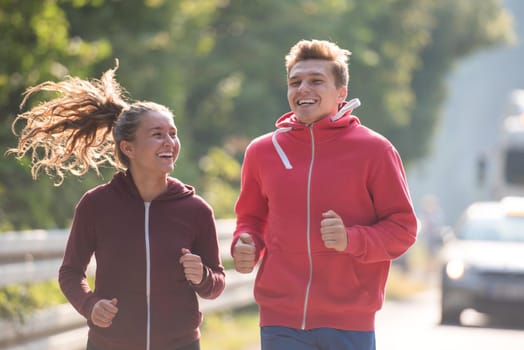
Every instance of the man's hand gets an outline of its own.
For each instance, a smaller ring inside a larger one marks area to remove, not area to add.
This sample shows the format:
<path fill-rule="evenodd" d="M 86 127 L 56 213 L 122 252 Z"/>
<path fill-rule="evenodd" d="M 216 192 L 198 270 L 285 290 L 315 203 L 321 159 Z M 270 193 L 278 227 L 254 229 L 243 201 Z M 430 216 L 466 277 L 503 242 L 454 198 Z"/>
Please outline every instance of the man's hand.
<path fill-rule="evenodd" d="M 93 324 L 97 326 L 102 328 L 106 328 L 111 326 L 112 322 L 118 311 L 117 305 L 118 301 L 116 298 L 110 300 L 106 299 L 102 299 L 97 302 L 94 306 L 91 313 L 91 320 Z"/>
<path fill-rule="evenodd" d="M 321 231 L 322 239 L 324 242 L 325 247 L 334 249 L 338 251 L 343 251 L 347 248 L 348 242 L 348 238 L 347 234 L 346 229 L 342 220 L 338 214 L 332 210 L 328 210 L 327 212 L 322 213 L 323 219 L 321 222 Z"/>
<path fill-rule="evenodd" d="M 235 268 L 238 272 L 243 273 L 249 273 L 253 270 L 255 263 L 255 245 L 253 239 L 251 235 L 247 233 L 242 233 L 239 237 L 239 239 L 236 243 L 233 249 L 233 257 Z"/>
<path fill-rule="evenodd" d="M 182 248 L 182 255 L 179 261 L 183 266 L 186 279 L 194 284 L 199 284 L 202 282 L 204 275 L 204 267 L 200 256 L 192 254 L 190 250 L 186 248 Z"/>

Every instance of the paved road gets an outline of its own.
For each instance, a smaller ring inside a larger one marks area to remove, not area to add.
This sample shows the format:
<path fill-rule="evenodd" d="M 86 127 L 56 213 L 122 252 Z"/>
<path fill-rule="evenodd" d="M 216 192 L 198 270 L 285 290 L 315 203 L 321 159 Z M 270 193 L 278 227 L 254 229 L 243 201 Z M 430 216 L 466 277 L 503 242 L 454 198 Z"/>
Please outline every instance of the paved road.
<path fill-rule="evenodd" d="M 524 325 L 513 324 L 509 325 L 495 325 L 486 317 L 472 311 L 466 311 L 462 316 L 462 320 L 467 326 L 442 326 L 438 324 L 439 317 L 438 294 L 435 290 L 424 294 L 411 301 L 399 302 L 388 302 L 378 314 L 376 324 L 377 350 L 492 350 L 496 349 L 513 350 L 524 350 Z"/>

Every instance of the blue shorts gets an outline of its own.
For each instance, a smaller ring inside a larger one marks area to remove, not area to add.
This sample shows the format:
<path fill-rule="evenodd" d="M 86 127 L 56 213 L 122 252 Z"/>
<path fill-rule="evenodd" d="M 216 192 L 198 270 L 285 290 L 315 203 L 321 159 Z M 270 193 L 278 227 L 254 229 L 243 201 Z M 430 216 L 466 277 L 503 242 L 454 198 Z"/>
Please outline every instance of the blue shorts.
<path fill-rule="evenodd" d="M 369 332 L 340 330 L 331 328 L 320 328 L 308 330 L 303 330 L 277 326 L 267 326 L 261 328 L 261 350 L 376 350 L 375 334 L 374 330 Z"/>

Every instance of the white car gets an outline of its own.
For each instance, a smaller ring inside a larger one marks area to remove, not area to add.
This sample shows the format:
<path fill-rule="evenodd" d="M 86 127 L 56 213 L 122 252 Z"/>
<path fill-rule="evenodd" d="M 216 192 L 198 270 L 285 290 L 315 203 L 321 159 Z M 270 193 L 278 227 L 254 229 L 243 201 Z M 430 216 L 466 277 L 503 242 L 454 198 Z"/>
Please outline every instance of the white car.
<path fill-rule="evenodd" d="M 470 205 L 465 211 L 456 227 L 445 241 L 440 257 L 442 262 L 441 279 L 441 324 L 460 324 L 460 317 L 463 310 L 470 308 L 482 313 L 500 316 L 510 319 L 524 316 L 524 197 L 508 197 L 496 202 L 477 202 Z"/>

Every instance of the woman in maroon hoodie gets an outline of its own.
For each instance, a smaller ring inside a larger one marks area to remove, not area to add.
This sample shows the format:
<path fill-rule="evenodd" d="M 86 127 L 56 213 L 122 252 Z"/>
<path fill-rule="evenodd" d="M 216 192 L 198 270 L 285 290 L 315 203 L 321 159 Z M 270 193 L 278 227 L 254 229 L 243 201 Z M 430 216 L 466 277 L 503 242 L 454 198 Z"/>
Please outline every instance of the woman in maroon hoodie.
<path fill-rule="evenodd" d="M 32 172 L 35 177 L 40 170 L 56 175 L 60 184 L 66 172 L 81 176 L 91 168 L 98 172 L 99 165 L 107 162 L 118 169 L 111 181 L 86 192 L 77 205 L 59 277 L 61 289 L 76 310 L 86 318 L 89 326 L 87 350 L 198 350 L 202 316 L 198 306 L 197 295 L 210 299 L 218 297 L 224 289 L 225 277 L 220 258 L 213 209 L 189 186 L 170 176 L 180 149 L 172 112 L 165 107 L 151 102 L 126 102 L 122 96 L 121 88 L 114 78 L 116 69 L 106 71 L 100 80 L 87 81 L 73 78 L 57 83 L 46 82 L 27 90 L 23 103 L 32 94 L 39 91 L 55 91 L 60 95 L 18 116 L 15 122 L 26 121 L 17 147 L 11 150 L 20 158 L 29 152 L 33 157 Z M 94 290 L 87 284 L 86 269 L 93 255 L 97 258 Z"/>

